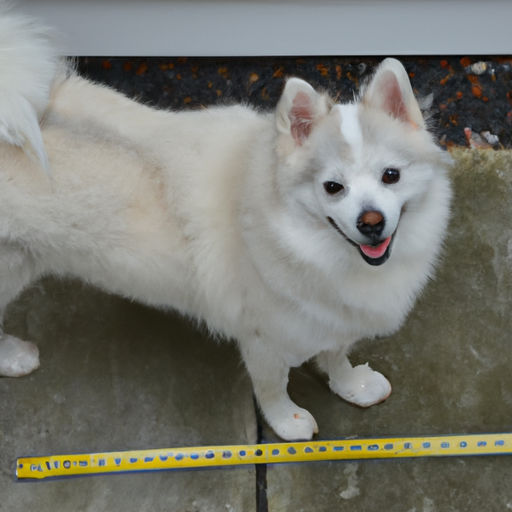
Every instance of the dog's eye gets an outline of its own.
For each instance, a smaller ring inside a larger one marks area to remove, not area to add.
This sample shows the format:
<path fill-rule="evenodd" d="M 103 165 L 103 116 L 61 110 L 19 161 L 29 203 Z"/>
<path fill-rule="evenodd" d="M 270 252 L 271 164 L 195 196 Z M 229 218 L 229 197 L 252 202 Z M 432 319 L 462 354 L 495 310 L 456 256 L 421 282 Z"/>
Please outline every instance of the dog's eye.
<path fill-rule="evenodd" d="M 336 194 L 340 192 L 344 189 L 343 185 L 339 183 L 331 181 L 328 181 L 323 184 L 325 190 L 328 194 L 332 195 Z"/>
<path fill-rule="evenodd" d="M 391 168 L 387 168 L 384 172 L 382 176 L 382 182 L 386 184 L 393 184 L 398 182 L 400 178 L 400 171 L 397 169 Z"/>

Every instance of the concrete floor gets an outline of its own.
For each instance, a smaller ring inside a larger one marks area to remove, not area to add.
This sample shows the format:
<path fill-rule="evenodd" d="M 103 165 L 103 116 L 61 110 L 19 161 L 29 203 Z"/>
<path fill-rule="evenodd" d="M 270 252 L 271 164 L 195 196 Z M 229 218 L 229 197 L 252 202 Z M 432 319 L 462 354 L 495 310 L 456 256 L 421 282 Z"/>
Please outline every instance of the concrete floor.
<path fill-rule="evenodd" d="M 36 483 L 16 483 L 12 480 L 14 459 L 22 455 L 91 452 L 206 445 L 256 443 L 256 422 L 251 385 L 233 345 L 213 343 L 189 323 L 171 314 L 161 313 L 100 292 L 76 282 L 65 282 L 47 279 L 25 293 L 10 311 L 5 330 L 37 342 L 41 352 L 41 367 L 32 375 L 18 379 L 0 378 L 0 508 L 2 512 L 26 511 L 81 512 L 210 511 L 255 511 L 255 471 L 253 467 L 229 471 L 166 472 L 104 476 Z"/>
<path fill-rule="evenodd" d="M 257 440 L 257 424 L 261 423 L 264 442 L 278 440 L 261 419 L 256 417 L 250 383 L 233 344 L 211 342 L 188 321 L 107 295 L 76 282 L 47 279 L 28 290 L 9 310 L 5 331 L 39 343 L 42 366 L 32 375 L 19 379 L 0 378 L 0 512 L 31 510 L 61 512 L 229 511 L 256 512 L 256 468 L 100 476 L 28 484 L 13 481 L 13 463 L 17 456 L 56 453 L 72 453 L 197 445 L 251 443 Z M 352 363 L 368 362 L 392 381 L 393 393 L 386 402 L 366 410 L 351 406 L 330 393 L 324 378 L 309 364 L 292 372 L 290 386 L 291 397 L 314 414 L 320 428 L 320 439 L 344 437 L 512 431 L 512 367 L 510 299 L 512 295 L 512 151 L 456 150 L 453 176 L 456 194 L 453 219 L 442 265 L 402 330 L 392 338 L 361 343 L 352 354 Z M 422 459 L 298 464 L 269 466 L 266 472 L 268 508 L 271 512 L 299 511 L 408 512 L 492 512 L 512 509 L 512 457 Z"/>

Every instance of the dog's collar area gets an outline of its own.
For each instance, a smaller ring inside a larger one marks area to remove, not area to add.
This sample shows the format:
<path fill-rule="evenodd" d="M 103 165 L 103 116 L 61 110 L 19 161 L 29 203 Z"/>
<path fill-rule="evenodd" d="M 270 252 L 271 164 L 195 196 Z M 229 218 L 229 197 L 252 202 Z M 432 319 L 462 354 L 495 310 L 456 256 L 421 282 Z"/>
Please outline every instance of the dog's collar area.
<path fill-rule="evenodd" d="M 327 217 L 327 219 L 331 225 L 335 228 L 338 233 L 342 235 L 344 239 L 352 245 L 357 248 L 362 258 L 369 264 L 373 266 L 379 266 L 386 262 L 389 258 L 391 253 L 391 247 L 392 247 L 396 231 L 391 237 L 391 240 L 387 247 L 385 251 L 381 256 L 377 258 L 373 258 L 365 254 L 362 250 L 360 245 L 356 243 L 348 237 L 331 217 Z"/>

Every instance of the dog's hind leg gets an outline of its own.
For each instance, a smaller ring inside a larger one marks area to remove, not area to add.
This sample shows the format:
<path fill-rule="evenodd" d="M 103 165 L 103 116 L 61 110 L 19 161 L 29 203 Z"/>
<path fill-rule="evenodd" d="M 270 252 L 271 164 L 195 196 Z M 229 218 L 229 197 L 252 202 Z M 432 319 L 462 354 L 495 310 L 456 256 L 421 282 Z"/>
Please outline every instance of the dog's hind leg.
<path fill-rule="evenodd" d="M 328 374 L 330 388 L 343 399 L 361 407 L 368 407 L 386 400 L 391 393 L 392 389 L 388 380 L 381 374 L 371 369 L 368 364 L 352 367 L 346 355 L 346 350 L 338 351 L 326 351 L 319 354 L 315 357 L 320 368 Z"/>
<path fill-rule="evenodd" d="M 287 392 L 288 376 L 290 367 L 285 363 L 279 355 L 270 351 L 267 346 L 262 346 L 259 339 L 250 344 L 244 345 L 240 344 L 242 355 L 252 381 L 255 395 L 261 410 L 266 419 L 275 432 L 282 438 L 289 441 L 296 440 L 308 440 L 312 438 L 313 434 L 318 433 L 318 428 L 314 417 L 306 410 L 296 405 L 290 398 Z"/>
<path fill-rule="evenodd" d="M 3 319 L 7 305 L 21 292 L 23 288 L 33 280 L 37 275 L 34 262 L 23 250 L 10 244 L 0 244 L 0 376 L 16 377 L 28 374 L 39 367 L 39 353 L 37 347 L 34 343 L 24 341 L 3 332 Z"/>

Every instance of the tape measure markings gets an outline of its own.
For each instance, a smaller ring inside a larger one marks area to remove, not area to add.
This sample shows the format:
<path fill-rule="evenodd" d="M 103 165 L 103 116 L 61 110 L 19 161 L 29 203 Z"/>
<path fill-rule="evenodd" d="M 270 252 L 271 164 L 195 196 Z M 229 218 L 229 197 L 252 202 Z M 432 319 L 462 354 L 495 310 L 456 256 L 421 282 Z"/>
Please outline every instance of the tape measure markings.
<path fill-rule="evenodd" d="M 258 464 L 338 460 L 449 456 L 489 455 L 512 454 L 512 432 L 500 434 L 477 434 L 400 438 L 358 438 L 324 441 L 202 447 L 185 447 L 174 449 L 158 449 L 86 454 L 22 457 L 16 460 L 16 477 L 20 480 L 138 471 L 150 471 Z"/>

